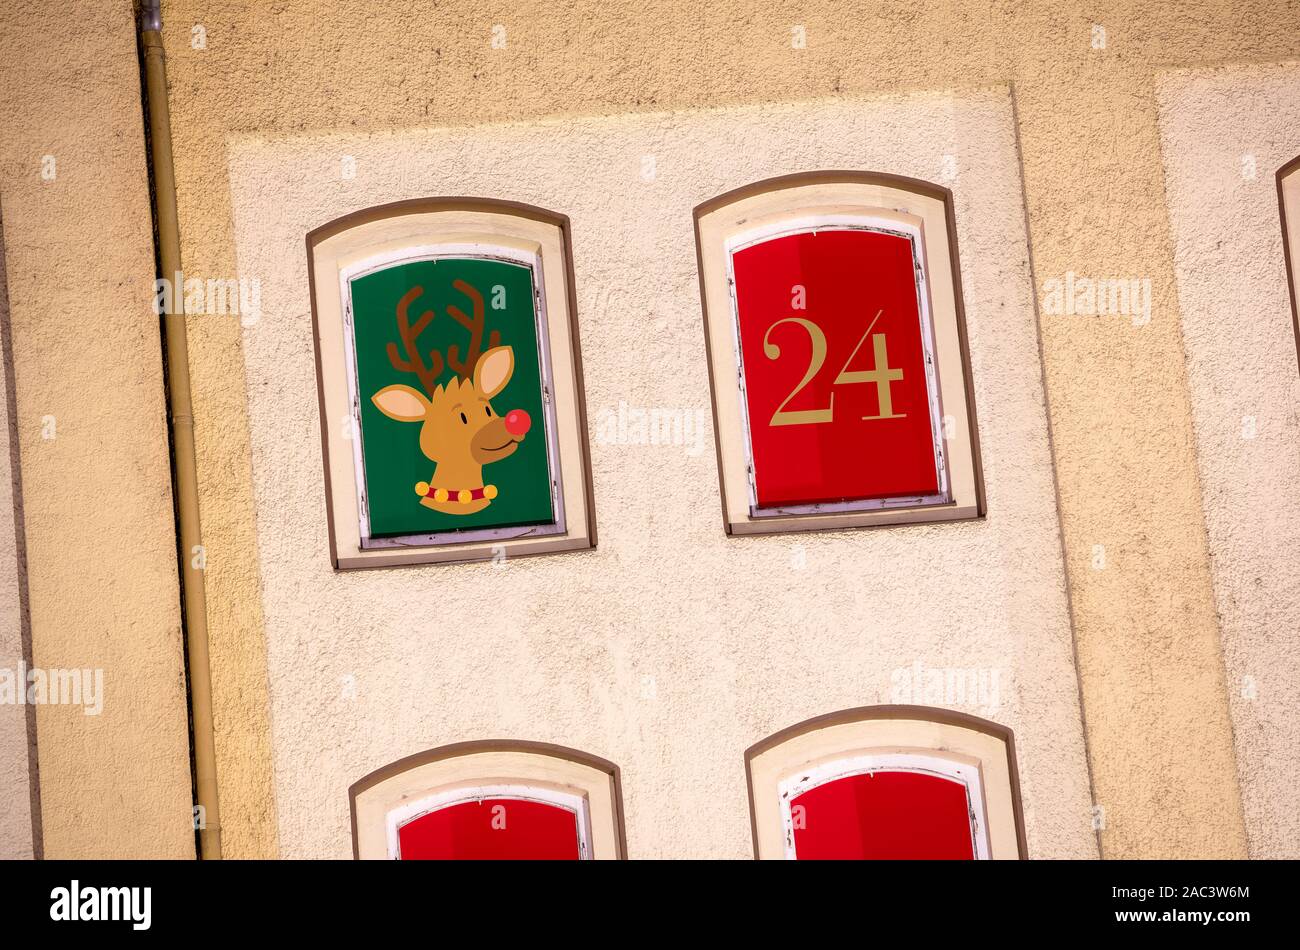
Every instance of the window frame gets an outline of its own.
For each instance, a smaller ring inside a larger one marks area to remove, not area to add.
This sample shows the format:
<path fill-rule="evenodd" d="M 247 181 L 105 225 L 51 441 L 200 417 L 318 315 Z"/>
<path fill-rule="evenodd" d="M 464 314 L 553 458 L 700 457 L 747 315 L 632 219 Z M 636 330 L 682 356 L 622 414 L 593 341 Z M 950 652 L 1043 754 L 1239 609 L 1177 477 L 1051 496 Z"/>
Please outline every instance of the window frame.
<path fill-rule="evenodd" d="M 752 745 L 745 753 L 754 857 L 759 860 L 790 859 L 792 838 L 789 791 L 805 776 L 819 772 L 846 777 L 845 763 L 904 761 L 926 762 L 930 769 L 978 778 L 980 809 L 988 859 L 1026 859 L 1028 854 L 1013 732 L 1010 728 L 975 716 L 943 708 L 911 705 L 883 705 L 852 708 L 814 717 L 781 730 Z"/>
<path fill-rule="evenodd" d="M 984 518 L 986 507 L 951 191 L 938 185 L 894 175 L 859 171 L 817 171 L 758 181 L 707 201 L 694 208 L 697 259 L 724 527 L 729 536 Z M 870 223 L 872 229 L 914 233 L 913 257 L 920 262 L 919 302 L 922 315 L 922 341 L 930 334 L 926 352 L 934 355 L 931 400 L 931 433 L 943 434 L 944 418 L 953 418 L 953 435 L 939 443 L 941 464 L 947 477 L 947 495 L 758 508 L 753 484 L 752 453 L 735 294 L 733 255 L 741 246 L 752 246 L 756 235 L 774 236 L 818 230 L 817 222 Z"/>
<path fill-rule="evenodd" d="M 530 205 L 494 199 L 450 197 L 414 199 L 363 209 L 316 228 L 306 238 L 330 560 L 336 571 L 358 568 L 460 562 L 589 549 L 596 547 L 596 526 L 569 221 L 566 216 Z M 540 526 L 507 527 L 370 539 L 365 521 L 362 439 L 343 435 L 343 420 L 361 435 L 351 325 L 351 281 L 358 276 L 404 263 L 438 257 L 497 259 L 532 268 L 541 373 L 555 522 Z"/>
<path fill-rule="evenodd" d="M 511 789 L 527 792 L 526 797 L 566 807 L 581 803 L 580 837 L 589 860 L 623 860 L 627 855 L 620 768 L 614 763 L 589 753 L 549 743 L 520 740 L 474 740 L 445 745 L 414 754 L 374 770 L 353 784 L 348 790 L 354 859 L 395 859 L 398 853 L 395 841 L 397 822 L 415 818 L 405 811 L 438 801 L 440 807 L 477 798 L 481 792 Z"/>

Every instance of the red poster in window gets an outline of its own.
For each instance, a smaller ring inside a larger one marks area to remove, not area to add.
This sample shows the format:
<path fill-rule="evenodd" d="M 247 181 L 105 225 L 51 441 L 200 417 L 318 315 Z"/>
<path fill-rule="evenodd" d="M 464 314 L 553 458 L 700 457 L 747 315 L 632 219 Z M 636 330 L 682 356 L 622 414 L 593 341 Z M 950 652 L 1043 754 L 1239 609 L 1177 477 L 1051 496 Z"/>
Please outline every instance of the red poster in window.
<path fill-rule="evenodd" d="M 738 249 L 732 256 L 755 494 L 758 508 L 897 499 L 934 498 L 948 491 L 939 478 L 937 411 L 933 408 L 932 347 L 922 316 L 912 238 L 902 233 L 840 228 L 786 234 Z"/>
<path fill-rule="evenodd" d="M 972 828 L 965 785 L 933 775 L 908 771 L 879 771 L 832 780 L 806 791 L 790 802 L 796 859 L 974 859 Z"/>
<path fill-rule="evenodd" d="M 480 860 L 578 860 L 580 856 L 577 815 L 569 809 L 531 800 L 498 798 L 462 802 L 443 807 L 405 823 L 398 830 L 401 859 Z"/>

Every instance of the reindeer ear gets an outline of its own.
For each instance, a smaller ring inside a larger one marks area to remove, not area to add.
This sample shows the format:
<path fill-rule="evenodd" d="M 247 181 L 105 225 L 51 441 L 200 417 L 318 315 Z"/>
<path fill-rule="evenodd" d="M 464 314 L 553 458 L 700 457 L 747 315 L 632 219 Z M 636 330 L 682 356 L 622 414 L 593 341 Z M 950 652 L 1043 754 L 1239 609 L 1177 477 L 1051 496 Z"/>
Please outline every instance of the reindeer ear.
<path fill-rule="evenodd" d="M 502 390 L 512 376 L 514 365 L 513 349 L 509 346 L 499 346 L 488 350 L 480 358 L 474 370 L 474 382 L 476 390 L 483 396 L 490 399 Z"/>
<path fill-rule="evenodd" d="M 373 403 L 387 416 L 397 421 L 410 422 L 423 420 L 431 404 L 422 393 L 409 386 L 395 383 L 382 389 L 372 396 Z"/>

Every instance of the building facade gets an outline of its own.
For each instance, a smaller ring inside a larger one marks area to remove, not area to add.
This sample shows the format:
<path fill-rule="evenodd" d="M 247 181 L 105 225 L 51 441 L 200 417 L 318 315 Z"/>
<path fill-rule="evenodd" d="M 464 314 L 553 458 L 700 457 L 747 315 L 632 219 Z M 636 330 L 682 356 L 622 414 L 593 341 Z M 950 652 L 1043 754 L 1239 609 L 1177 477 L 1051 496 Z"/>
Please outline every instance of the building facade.
<path fill-rule="evenodd" d="M 19 857 L 403 857 L 472 854 L 649 858 L 875 856 L 1111 858 L 1300 856 L 1300 793 L 1289 777 L 1300 751 L 1300 400 L 1294 271 L 1300 228 L 1300 11 L 1290 2 L 1065 8 L 1052 4 L 685 5 L 411 4 L 381 12 L 316 3 L 163 2 L 166 97 L 144 95 L 139 18 L 120 0 L 0 14 L 0 211 L 7 451 L 0 456 L 0 662 L 11 688 L 0 708 L 0 855 Z M 199 543 L 181 543 L 169 366 L 158 314 L 183 311 L 193 406 Z M 161 266 L 170 219 L 153 213 L 173 177 L 180 270 Z M 191 577 L 202 577 L 206 663 L 195 660 Z M 170 116 L 169 174 L 146 127 L 161 106 Z M 191 716 L 196 672 L 211 682 L 211 716 Z"/>

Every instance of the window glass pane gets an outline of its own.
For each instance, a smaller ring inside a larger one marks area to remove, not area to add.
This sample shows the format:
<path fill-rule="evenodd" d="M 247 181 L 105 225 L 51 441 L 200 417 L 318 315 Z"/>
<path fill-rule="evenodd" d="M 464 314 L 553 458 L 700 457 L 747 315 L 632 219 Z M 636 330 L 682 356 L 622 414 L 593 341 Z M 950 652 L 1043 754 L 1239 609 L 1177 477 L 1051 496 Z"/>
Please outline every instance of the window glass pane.
<path fill-rule="evenodd" d="M 542 373 L 541 345 L 532 268 L 522 264 L 487 258 L 449 257 L 400 263 L 351 280 L 352 338 L 361 426 L 365 502 L 370 537 L 381 538 L 553 523 L 552 484 Z"/>
<path fill-rule="evenodd" d="M 420 859 L 579 860 L 580 854 L 576 813 L 567 809 L 536 801 L 499 798 L 456 803 L 426 814 L 401 826 L 398 832 L 402 860 Z"/>
<path fill-rule="evenodd" d="M 912 239 L 906 235 L 871 230 L 830 228 L 775 237 L 733 252 L 733 270 L 757 508 L 932 496 L 941 492 L 937 454 L 937 406 L 932 406 L 932 345 L 928 328 L 923 325 Z"/>
<path fill-rule="evenodd" d="M 928 774 L 906 771 L 879 771 L 872 773 L 849 776 L 818 785 L 795 798 L 791 805 L 797 859 L 974 859 L 974 854 L 967 792 L 964 784 Z"/>

